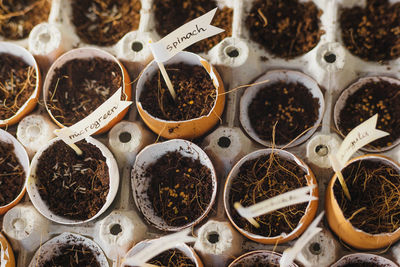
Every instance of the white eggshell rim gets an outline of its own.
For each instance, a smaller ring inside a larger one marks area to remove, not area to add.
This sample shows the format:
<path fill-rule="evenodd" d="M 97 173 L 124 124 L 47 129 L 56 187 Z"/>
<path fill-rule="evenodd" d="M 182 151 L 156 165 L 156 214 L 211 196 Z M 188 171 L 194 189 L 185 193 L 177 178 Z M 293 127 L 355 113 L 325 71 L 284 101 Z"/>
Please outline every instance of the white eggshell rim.
<path fill-rule="evenodd" d="M 137 83 L 135 96 L 135 100 L 138 107 L 140 106 L 144 112 L 152 118 L 159 121 L 164 122 L 182 122 L 193 121 L 201 119 L 201 118 L 210 116 L 215 108 L 218 98 L 223 97 L 219 95 L 221 85 L 219 83 L 218 79 L 211 64 L 210 65 L 207 61 L 196 54 L 190 52 L 182 51 L 167 61 L 162 64 L 167 65 L 175 64 L 183 62 L 189 65 L 198 66 L 204 67 L 201 62 L 206 62 L 210 67 L 210 71 L 206 70 L 212 80 L 214 85 L 216 89 L 216 98 L 210 112 L 206 115 L 188 120 L 176 121 L 162 119 L 152 116 L 148 111 L 143 108 L 142 104 L 139 100 L 141 94 L 145 89 L 145 84 L 159 68 L 157 62 L 153 60 L 145 67 Z"/>
<path fill-rule="evenodd" d="M 274 146 L 278 148 L 287 147 L 287 148 L 296 146 L 306 141 L 317 129 L 322 120 L 325 108 L 324 97 L 316 81 L 307 75 L 298 71 L 286 70 L 279 69 L 281 70 L 276 70 L 268 71 L 253 83 L 258 83 L 269 79 L 268 83 L 261 84 L 252 86 L 246 89 L 240 100 L 240 121 L 247 134 L 254 140 L 264 146 L 271 147 L 272 142 L 261 139 L 252 127 L 249 119 L 248 108 L 252 101 L 260 90 L 265 87 L 280 81 L 287 82 L 295 82 L 303 84 L 309 90 L 313 97 L 318 99 L 319 102 L 318 117 L 312 128 L 306 133 L 289 145 L 285 144 Z"/>
<path fill-rule="evenodd" d="M 89 143 L 95 145 L 101 152 L 106 159 L 106 163 L 109 169 L 109 191 L 106 198 L 106 201 L 102 208 L 91 218 L 84 220 L 76 220 L 70 219 L 54 214 L 48 207 L 45 201 L 41 197 L 36 182 L 36 175 L 35 175 L 38 162 L 42 154 L 54 143 L 61 140 L 60 138 L 55 138 L 49 141 L 47 145 L 41 148 L 32 159 L 27 186 L 27 191 L 32 203 L 35 207 L 43 216 L 52 221 L 57 223 L 71 225 L 88 222 L 98 217 L 107 210 L 113 201 L 118 191 L 119 183 L 119 173 L 117 163 L 113 155 L 106 146 L 99 141 L 91 137 L 84 138 Z"/>
<path fill-rule="evenodd" d="M 76 59 L 87 59 L 97 57 L 102 58 L 102 59 L 115 62 L 119 67 L 121 72 L 122 80 L 122 95 L 126 94 L 125 93 L 125 79 L 126 79 L 123 67 L 121 63 L 114 56 L 107 52 L 101 49 L 92 47 L 85 47 L 81 48 L 77 48 L 69 51 L 65 53 L 56 59 L 48 71 L 44 81 L 43 90 L 43 100 L 47 111 L 50 117 L 60 125 L 63 124 L 57 120 L 53 115 L 50 110 L 47 103 L 47 99 L 49 92 L 49 88 L 51 84 L 52 80 L 55 75 L 55 70 L 61 68 L 65 64 L 70 61 Z"/>
<path fill-rule="evenodd" d="M 68 244 L 83 245 L 87 247 L 93 251 L 93 255 L 95 256 L 101 267 L 109 267 L 108 261 L 99 245 L 92 240 L 83 236 L 77 234 L 65 232 L 51 239 L 39 247 L 35 253 L 28 267 L 34 267 L 39 266 L 48 260 L 60 253 L 60 249 L 61 245 Z"/>
<path fill-rule="evenodd" d="M 182 244 L 177 244 L 174 248 L 180 251 L 186 256 L 190 258 L 195 264 L 196 267 L 202 266 L 196 253 L 193 249 L 194 248 L 190 247 L 184 243 L 180 243 Z M 158 242 L 159 239 L 147 239 L 149 240 L 144 240 L 138 243 L 127 252 L 126 257 L 129 257 L 133 256 L 151 244 L 155 242 Z M 123 264 L 122 264 L 123 267 L 127 266 Z"/>
<path fill-rule="evenodd" d="M 376 155 L 372 155 L 374 154 L 368 155 L 369 154 L 352 159 L 346 163 L 345 168 L 351 164 L 358 161 L 365 160 L 372 160 L 385 162 L 387 165 L 391 165 L 393 168 L 397 169 L 399 174 L 400 174 L 400 165 L 399 165 L 394 161 L 384 156 Z M 400 227 L 395 231 L 391 233 L 370 234 L 364 231 L 353 226 L 349 220 L 345 218 L 345 217 L 335 197 L 333 197 L 333 201 L 336 203 L 340 210 L 340 212 L 342 216 L 346 221 L 350 223 L 354 230 L 358 232 L 362 232 L 363 234 L 375 237 L 381 236 L 386 237 L 393 235 L 395 233 L 400 231 Z M 333 196 L 334 196 L 334 192 L 333 191 Z M 333 190 L 333 188 L 329 189 Z M 336 174 L 335 177 L 337 178 Z"/>
<path fill-rule="evenodd" d="M 256 259 L 259 257 L 263 257 L 264 259 L 268 259 L 272 261 L 272 263 L 279 265 L 282 255 L 279 253 L 271 251 L 263 250 L 258 250 L 254 251 L 251 251 L 244 254 L 240 256 L 231 263 L 230 263 L 228 267 L 232 267 L 236 264 L 241 263 L 239 262 L 243 260 L 247 261 L 247 260 L 251 261 L 253 258 Z M 296 267 L 298 266 L 294 263 L 291 264 L 290 267 Z"/>
<path fill-rule="evenodd" d="M 196 224 L 200 222 L 210 211 L 215 200 L 217 191 L 217 178 L 215 170 L 211 161 L 205 152 L 200 147 L 189 141 L 181 139 L 173 139 L 168 141 L 147 146 L 137 156 L 132 171 L 131 179 L 132 183 L 132 188 L 135 204 L 141 212 L 146 220 L 160 230 L 173 231 L 178 231 Z M 212 182 L 213 186 L 213 190 L 210 202 L 202 215 L 193 221 L 182 226 L 170 226 L 160 217 L 156 215 L 151 202 L 148 197 L 147 192 L 150 178 L 144 176 L 147 167 L 155 162 L 165 154 L 172 151 L 178 151 L 183 155 L 195 159 L 199 159 L 201 163 L 210 169 Z"/>
<path fill-rule="evenodd" d="M 0 206 L 0 208 L 5 209 L 6 209 L 14 203 L 14 201 L 20 197 L 24 194 L 24 190 L 27 186 L 29 174 L 30 164 L 28 155 L 25 149 L 21 143 L 13 136 L 11 134 L 4 130 L 0 129 L 0 141 L 13 144 L 14 148 L 14 152 L 19 161 L 23 168 L 25 173 L 24 185 L 21 191 L 16 198 L 6 205 L 2 206 Z"/>
<path fill-rule="evenodd" d="M 34 57 L 29 51 L 22 47 L 18 45 L 12 43 L 6 42 L 0 42 L 0 53 L 7 53 L 12 55 L 18 57 L 22 58 L 24 62 L 30 66 L 34 67 L 36 75 L 36 79 L 35 88 L 32 94 L 18 110 L 13 116 L 4 120 L 0 120 L 0 124 L 6 124 L 12 119 L 17 116 L 24 111 L 28 104 L 32 99 L 39 98 L 40 86 L 39 76 L 40 74 L 39 67 Z"/>
<path fill-rule="evenodd" d="M 340 267 L 350 263 L 361 263 L 365 262 L 379 264 L 379 266 L 394 267 L 395 267 L 399 266 L 392 261 L 388 259 L 381 256 L 372 254 L 364 253 L 353 253 L 355 254 L 351 254 L 344 256 L 331 266 L 332 267 Z"/>
<path fill-rule="evenodd" d="M 278 238 L 280 237 L 285 238 L 292 235 L 297 232 L 302 225 L 302 221 L 304 217 L 309 213 L 311 202 L 311 196 L 304 214 L 300 220 L 299 224 L 289 233 L 283 233 L 276 236 L 268 237 L 252 233 L 243 229 L 237 225 L 231 215 L 231 204 L 229 200 L 229 195 L 231 187 L 232 181 L 237 175 L 241 166 L 246 162 L 257 158 L 266 155 L 273 153 L 287 160 L 294 162 L 304 169 L 308 173 L 304 176 L 308 176 L 312 175 L 311 169 L 296 156 L 293 154 L 287 151 L 279 149 L 272 149 L 268 148 L 255 151 L 245 156 L 237 162 L 231 170 L 227 177 L 224 189 L 223 195 L 223 199 L 225 211 L 231 223 L 243 234 L 258 240 L 263 239 L 265 240 Z M 308 185 L 311 186 L 312 184 Z M 318 186 L 317 184 L 314 185 Z"/>
<path fill-rule="evenodd" d="M 341 93 L 334 107 L 334 114 L 333 116 L 336 129 L 338 130 L 343 138 L 345 137 L 342 130 L 339 126 L 339 119 L 341 110 L 345 107 L 347 99 L 352 95 L 358 91 L 361 87 L 368 83 L 373 82 L 385 81 L 394 84 L 400 85 L 400 80 L 394 78 L 383 76 L 377 76 L 373 77 L 365 77 L 360 79 L 354 83 L 353 83 Z M 376 149 L 364 147 L 360 149 L 367 152 L 384 152 L 389 150 L 400 144 L 400 135 L 393 143 L 392 145 L 384 147 L 380 149 Z"/>

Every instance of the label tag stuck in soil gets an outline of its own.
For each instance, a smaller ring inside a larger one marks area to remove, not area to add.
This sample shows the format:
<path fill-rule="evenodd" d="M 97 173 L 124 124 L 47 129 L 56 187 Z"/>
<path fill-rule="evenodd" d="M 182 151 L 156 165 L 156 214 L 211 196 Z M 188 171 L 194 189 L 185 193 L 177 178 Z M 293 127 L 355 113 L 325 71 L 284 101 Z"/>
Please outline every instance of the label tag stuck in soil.
<path fill-rule="evenodd" d="M 217 10 L 217 7 L 207 13 L 183 25 L 166 36 L 162 39 L 155 43 L 151 43 L 150 46 L 155 59 L 158 62 L 165 62 L 176 54 L 184 49 L 189 46 L 201 40 L 223 32 L 224 30 L 214 26 L 210 24 Z"/>
<path fill-rule="evenodd" d="M 239 215 L 245 218 L 256 227 L 258 228 L 259 224 L 254 220 L 254 218 L 274 211 L 283 208 L 293 205 L 311 201 L 312 200 L 316 200 L 317 198 L 311 195 L 312 190 L 317 186 L 312 184 L 312 186 L 308 186 L 297 189 L 281 194 L 277 196 L 260 202 L 248 207 L 244 207 L 238 202 L 234 203 L 234 208 L 238 211 Z"/>
<path fill-rule="evenodd" d="M 357 150 L 375 140 L 384 137 L 390 134 L 386 132 L 381 130 L 376 129 L 376 126 L 378 118 L 378 114 L 375 115 L 353 129 L 345 138 L 339 148 L 336 154 L 331 156 L 335 157 L 337 162 L 340 166 L 333 166 L 334 170 L 338 171 L 342 169 L 350 158 Z"/>
<path fill-rule="evenodd" d="M 150 260 L 156 256 L 169 249 L 173 249 L 179 244 L 195 242 L 196 238 L 192 236 L 188 236 L 192 228 L 188 228 L 177 233 L 172 234 L 161 237 L 156 240 L 133 256 L 125 258 L 122 262 L 126 265 L 139 266 L 146 266 L 146 262 Z"/>
<path fill-rule="evenodd" d="M 389 133 L 376 129 L 376 126 L 378 118 L 378 114 L 375 115 L 359 125 L 352 130 L 345 138 L 339 148 L 337 152 L 329 154 L 330 162 L 331 160 L 332 167 L 336 174 L 347 198 L 351 201 L 351 196 L 344 178 L 341 171 L 344 167 L 346 163 L 355 152 L 362 147 L 373 141 L 383 137 L 389 135 Z"/>
<path fill-rule="evenodd" d="M 295 259 L 297 255 L 308 243 L 314 236 L 322 230 L 322 228 L 317 226 L 323 217 L 324 213 L 324 211 L 322 211 L 318 216 L 310 225 L 307 229 L 296 242 L 293 247 L 289 248 L 284 251 L 280 261 L 280 266 L 283 267 L 287 267 L 291 265 Z"/>
<path fill-rule="evenodd" d="M 65 127 L 61 129 L 57 129 L 53 132 L 59 137 L 67 144 L 73 144 L 91 135 L 100 129 L 105 126 L 112 120 L 121 112 L 133 103 L 130 101 L 121 101 L 122 88 L 120 88 L 106 101 L 88 116 L 82 120 L 75 124 L 70 127 Z"/>

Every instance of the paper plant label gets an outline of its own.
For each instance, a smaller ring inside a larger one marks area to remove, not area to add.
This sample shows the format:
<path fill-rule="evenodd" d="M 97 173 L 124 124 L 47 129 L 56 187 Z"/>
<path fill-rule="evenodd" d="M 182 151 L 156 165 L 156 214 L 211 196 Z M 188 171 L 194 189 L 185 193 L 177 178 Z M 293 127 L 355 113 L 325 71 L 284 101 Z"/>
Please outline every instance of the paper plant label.
<path fill-rule="evenodd" d="M 330 156 L 333 168 L 335 172 L 340 171 L 344 167 L 346 163 L 355 152 L 362 147 L 371 142 L 375 140 L 383 137 L 389 135 L 389 133 L 376 129 L 376 126 L 378 118 L 378 114 L 375 115 L 353 129 L 345 138 L 339 148 L 336 154 L 331 154 Z"/>
<path fill-rule="evenodd" d="M 209 12 L 183 25 L 166 36 L 162 39 L 155 43 L 151 43 L 150 46 L 154 57 L 157 62 L 165 62 L 176 54 L 184 49 L 189 46 L 201 40 L 223 32 L 224 30 L 214 26 L 210 24 L 217 10 L 217 7 Z"/>
<path fill-rule="evenodd" d="M 292 247 L 285 250 L 281 258 L 280 262 L 280 266 L 283 267 L 287 267 L 291 265 L 295 259 L 296 257 L 314 236 L 322 230 L 322 228 L 318 227 L 318 225 L 322 218 L 325 212 L 321 212 L 317 218 L 313 221 L 307 229 L 296 242 Z"/>
<path fill-rule="evenodd" d="M 67 144 L 72 144 L 77 142 L 91 135 L 100 129 L 105 126 L 127 107 L 133 103 L 130 101 L 121 101 L 122 88 L 120 88 L 106 101 L 88 116 L 75 124 L 69 127 L 64 127 L 64 128 L 55 130 L 54 133 L 59 137 Z"/>
<path fill-rule="evenodd" d="M 133 256 L 125 258 L 123 262 L 125 265 L 140 266 L 146 266 L 146 262 L 163 252 L 169 249 L 176 247 L 176 245 L 186 243 L 195 242 L 196 238 L 192 236 L 188 236 L 192 228 L 188 228 L 179 232 L 161 237 L 155 240 L 136 254 Z"/>
<path fill-rule="evenodd" d="M 311 196 L 311 192 L 315 187 L 315 185 L 311 186 L 308 186 L 297 189 L 281 194 L 277 196 L 257 203 L 251 206 L 247 207 L 243 207 L 237 202 L 233 205 L 239 214 L 241 216 L 247 219 L 252 223 L 254 223 L 253 218 L 272 212 L 279 209 L 301 203 L 308 202 L 312 200 L 316 200 L 318 198 Z"/>

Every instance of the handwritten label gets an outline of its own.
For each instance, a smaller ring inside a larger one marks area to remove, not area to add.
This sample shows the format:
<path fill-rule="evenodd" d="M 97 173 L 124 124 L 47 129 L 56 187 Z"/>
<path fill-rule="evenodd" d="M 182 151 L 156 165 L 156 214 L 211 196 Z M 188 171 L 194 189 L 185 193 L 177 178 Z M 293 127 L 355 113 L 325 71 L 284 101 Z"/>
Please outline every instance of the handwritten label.
<path fill-rule="evenodd" d="M 248 207 L 243 207 L 237 202 L 233 205 L 239 214 L 241 216 L 249 220 L 253 225 L 255 221 L 253 218 L 266 214 L 279 209 L 304 202 L 308 202 L 312 200 L 316 200 L 317 198 L 311 195 L 312 190 L 317 186 L 312 184 L 312 186 L 308 186 L 297 189 L 281 194 L 277 196 L 260 202 Z"/>
<path fill-rule="evenodd" d="M 284 251 L 280 261 L 280 266 L 283 267 L 287 267 L 291 265 L 299 252 L 303 249 L 314 236 L 322 230 L 323 229 L 317 226 L 323 217 L 324 213 L 325 212 L 321 212 L 318 216 L 310 225 L 307 229 L 296 242 L 293 247 L 289 248 Z"/>
<path fill-rule="evenodd" d="M 126 265 L 137 266 L 146 266 L 146 262 L 163 252 L 167 250 L 175 247 L 179 244 L 194 242 L 196 241 L 196 238 L 192 236 L 188 236 L 192 228 L 188 228 L 179 232 L 162 237 L 155 240 L 146 247 L 141 250 L 136 254 L 130 257 L 124 258 L 126 259 L 122 262 Z"/>
<path fill-rule="evenodd" d="M 158 62 L 165 62 L 176 54 L 184 49 L 189 46 L 201 40 L 223 32 L 224 30 L 214 26 L 210 24 L 216 12 L 217 7 L 209 12 L 183 25 L 166 36 L 162 39 L 155 43 L 151 43 L 150 46 L 155 59 Z"/>
<path fill-rule="evenodd" d="M 64 142 L 68 144 L 72 144 L 77 142 L 89 136 L 108 124 L 112 120 L 121 112 L 130 105 L 133 103 L 130 101 L 121 101 L 122 88 L 120 88 L 105 102 L 101 105 L 94 111 L 88 116 L 70 127 L 64 127 L 64 128 L 55 130 L 54 133 L 58 136 L 63 139 Z"/>
<path fill-rule="evenodd" d="M 346 163 L 355 152 L 362 147 L 371 142 L 375 140 L 383 137 L 389 135 L 389 133 L 376 129 L 376 126 L 378 118 L 378 114 L 375 115 L 356 127 L 347 135 L 336 153 L 330 155 L 332 166 L 335 172 L 339 171 L 344 167 Z"/>

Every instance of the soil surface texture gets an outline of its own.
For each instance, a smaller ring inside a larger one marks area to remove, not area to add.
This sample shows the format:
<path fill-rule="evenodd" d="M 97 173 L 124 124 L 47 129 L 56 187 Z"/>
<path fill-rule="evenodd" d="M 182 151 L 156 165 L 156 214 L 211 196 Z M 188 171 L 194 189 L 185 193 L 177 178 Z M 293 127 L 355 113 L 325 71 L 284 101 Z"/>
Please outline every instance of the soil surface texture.
<path fill-rule="evenodd" d="M 278 57 L 289 59 L 305 54 L 315 47 L 318 43 L 322 34 L 325 32 L 321 30 L 320 17 L 322 13 L 312 1 L 302 2 L 301 3 L 297 0 L 255 0 L 246 21 L 246 26 L 249 31 L 251 39 L 259 44 L 269 52 Z"/>
<path fill-rule="evenodd" d="M 51 0 L 2 0 L 0 7 L 0 35 L 8 39 L 15 40 L 27 38 L 33 27 L 40 23 L 47 21 L 50 12 L 51 4 Z"/>
<path fill-rule="evenodd" d="M 100 265 L 96 258 L 93 251 L 89 248 L 83 245 L 71 244 L 63 245 L 60 249 L 60 254 L 52 258 L 39 266 L 42 267 L 56 267 L 54 266 L 61 267 L 100 267 Z"/>
<path fill-rule="evenodd" d="M 202 216 L 210 203 L 212 197 L 213 187 L 211 170 L 208 167 L 201 164 L 200 160 L 184 156 L 178 151 L 168 152 L 147 168 L 145 176 L 151 179 L 147 193 L 157 216 L 161 217 L 169 226 L 182 226 L 190 223 Z"/>
<path fill-rule="evenodd" d="M 300 83 L 288 83 L 281 81 L 274 84 L 269 84 L 259 90 L 259 91 L 251 102 L 248 107 L 248 113 L 251 126 L 259 137 L 261 139 L 272 143 L 273 139 L 273 128 L 276 123 L 275 136 L 275 145 L 283 145 L 288 143 L 294 139 L 304 131 L 313 126 L 318 119 L 319 103 L 318 99 L 313 97 L 309 89 Z"/>
<path fill-rule="evenodd" d="M 145 84 L 145 87 L 140 96 L 139 99 L 144 109 L 153 116 L 162 119 L 172 121 L 179 121 L 188 120 L 208 115 L 215 104 L 217 91 L 210 76 L 203 66 L 196 66 L 181 63 L 166 66 L 167 72 L 170 78 L 176 93 L 176 97 L 175 102 L 170 94 L 164 80 L 159 71 L 154 74 Z"/>
<path fill-rule="evenodd" d="M 14 148 L 13 144 L 0 141 L 0 206 L 5 206 L 11 202 L 19 195 L 23 188 L 25 180 L 25 172 L 22 166 L 14 152 Z"/>
<path fill-rule="evenodd" d="M 152 264 L 156 266 L 181 267 L 194 267 L 196 266 L 194 262 L 180 251 L 176 249 L 170 249 L 158 255 L 147 262 L 148 264 Z M 131 266 L 126 266 L 129 267 L 133 267 Z"/>
<path fill-rule="evenodd" d="M 194 1 L 190 0 L 154 0 L 153 6 L 155 14 L 156 23 L 155 27 L 158 34 L 163 37 L 188 22 L 208 12 L 217 7 L 217 2 L 214 0 L 198 0 Z M 198 42 L 187 48 L 187 50 L 195 53 L 206 52 L 209 50 L 225 38 L 232 35 L 232 31 L 233 9 L 226 7 L 221 9 L 219 8 L 216 13 L 211 24 L 217 27 L 224 29 L 225 31 L 219 34 Z"/>
<path fill-rule="evenodd" d="M 47 106 L 56 120 L 66 126 L 71 126 L 89 115 L 115 93 L 123 84 L 122 72 L 117 63 L 97 57 L 87 59 L 74 59 L 67 62 L 60 68 L 56 69 L 51 81 L 47 98 Z M 122 94 L 121 98 L 126 97 Z"/>
<path fill-rule="evenodd" d="M 139 26 L 141 3 L 139 0 L 74 0 L 72 2 L 73 15 L 72 19 L 77 34 L 85 43 L 103 46 L 110 46 L 115 44 L 127 33 L 131 31 L 137 30 Z"/>
<path fill-rule="evenodd" d="M 234 203 L 239 202 L 243 207 L 247 207 L 289 191 L 302 187 L 307 186 L 306 173 L 303 169 L 294 162 L 282 158 L 275 154 L 270 154 L 246 161 L 240 168 L 237 176 L 233 178 L 229 195 L 229 199 L 231 208 L 230 212 L 235 223 L 241 228 L 251 233 L 267 237 L 276 237 L 283 233 L 290 234 L 297 226 L 304 214 L 308 204 L 304 203 L 291 206 L 254 218 L 260 225 L 259 229 L 255 227 L 237 213 L 236 209 L 233 208 Z"/>
<path fill-rule="evenodd" d="M 400 222 L 400 207 L 398 204 L 400 201 L 400 172 L 390 165 L 376 160 L 368 160 L 364 159 L 353 163 L 343 169 L 342 173 L 345 179 L 352 200 L 350 202 L 345 196 L 338 180 L 336 180 L 334 187 L 334 194 L 339 206 L 343 212 L 345 218 L 349 220 L 354 227 L 370 234 L 392 233 L 398 229 Z"/>
<path fill-rule="evenodd" d="M 343 42 L 347 49 L 353 54 L 367 61 L 386 61 L 398 58 L 400 57 L 400 2 L 390 4 L 388 0 L 368 0 L 365 9 L 357 5 L 351 8 L 345 8 L 341 10 L 340 21 Z"/>
<path fill-rule="evenodd" d="M 25 102 L 30 98 L 36 87 L 36 81 L 37 75 L 34 67 L 29 65 L 21 58 L 5 53 L 0 53 L 0 102 L 1 100 L 0 109 L 0 120 L 8 119 L 15 115 Z"/>
<path fill-rule="evenodd" d="M 78 156 L 74 150 L 60 140 L 56 142 L 44 151 L 38 161 L 36 173 L 36 181 L 41 198 L 45 201 L 51 211 L 58 215 L 69 219 L 78 220 L 85 220 L 89 219 L 98 213 L 105 203 L 109 189 L 110 178 L 109 175 L 109 169 L 106 163 L 106 159 L 102 154 L 99 148 L 83 140 L 75 144 L 83 151 L 83 155 Z"/>
<path fill-rule="evenodd" d="M 400 85 L 393 84 L 383 80 L 378 81 L 380 82 L 369 82 L 362 86 L 352 95 L 347 98 L 344 108 L 339 113 L 338 127 L 345 136 L 354 128 L 376 114 L 378 114 L 377 128 L 384 131 L 388 132 L 390 135 L 377 140 L 369 144 L 367 147 L 378 149 L 392 145 L 400 136 Z"/>

